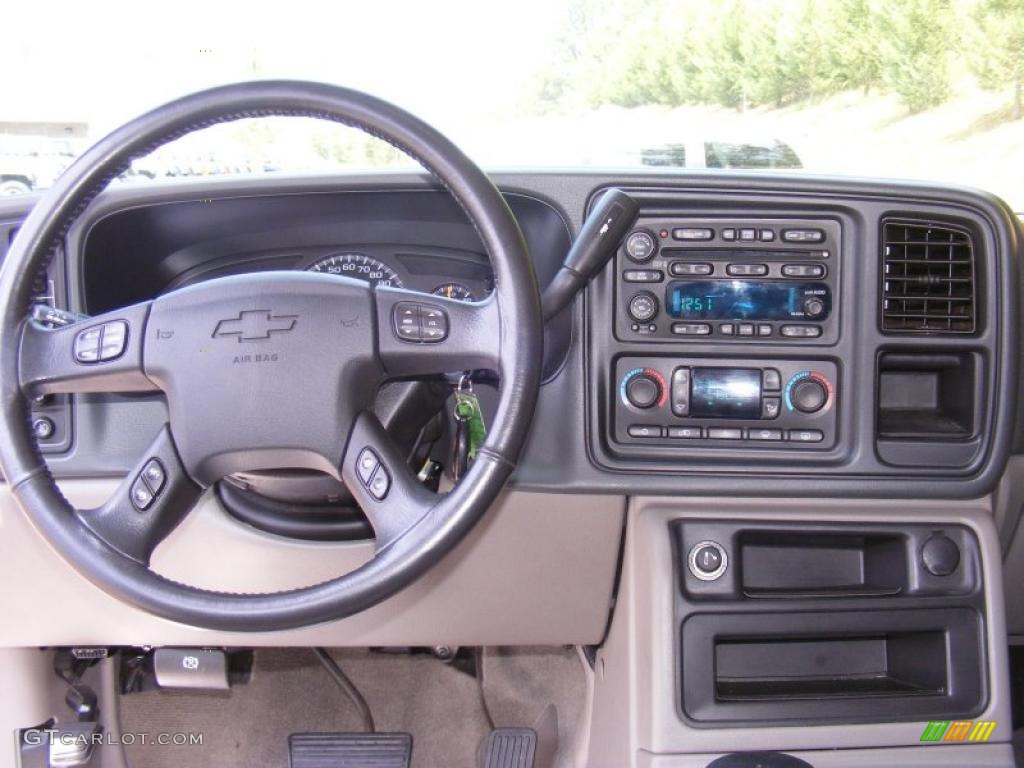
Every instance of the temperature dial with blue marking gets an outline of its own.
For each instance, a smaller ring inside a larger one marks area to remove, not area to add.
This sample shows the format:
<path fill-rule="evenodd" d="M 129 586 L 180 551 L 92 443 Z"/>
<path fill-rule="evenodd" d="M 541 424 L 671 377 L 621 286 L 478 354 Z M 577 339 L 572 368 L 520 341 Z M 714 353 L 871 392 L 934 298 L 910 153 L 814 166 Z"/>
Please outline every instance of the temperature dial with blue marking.
<path fill-rule="evenodd" d="M 809 414 L 817 413 L 825 408 L 829 403 L 832 397 L 832 385 L 824 375 L 815 371 L 804 371 L 793 376 L 788 383 L 785 392 L 785 401 L 789 410 Z"/>
<path fill-rule="evenodd" d="M 624 403 L 638 409 L 648 409 L 655 406 L 663 407 L 667 398 L 667 387 L 664 377 L 657 370 L 650 368 L 634 368 L 625 375 L 620 384 L 620 397 Z"/>

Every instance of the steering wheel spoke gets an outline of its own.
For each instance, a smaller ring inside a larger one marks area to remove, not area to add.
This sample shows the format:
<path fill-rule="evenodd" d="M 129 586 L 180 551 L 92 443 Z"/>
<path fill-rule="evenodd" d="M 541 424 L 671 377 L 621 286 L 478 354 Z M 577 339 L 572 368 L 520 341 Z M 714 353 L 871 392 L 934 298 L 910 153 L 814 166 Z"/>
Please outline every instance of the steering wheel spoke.
<path fill-rule="evenodd" d="M 143 565 L 148 565 L 153 550 L 181 521 L 192 508 L 203 491 L 190 479 L 182 466 L 168 425 L 165 425 L 147 449 L 143 457 L 119 485 L 114 494 L 102 507 L 77 511 L 79 518 L 98 537 L 121 554 Z"/>
<path fill-rule="evenodd" d="M 377 288 L 378 349 L 387 375 L 392 378 L 418 376 L 477 369 L 497 370 L 499 365 L 500 341 L 501 336 L 497 304 L 493 296 L 481 302 L 466 302 L 395 288 Z"/>
<path fill-rule="evenodd" d="M 143 372 L 143 342 L 150 303 L 146 302 L 87 319 L 72 325 L 50 329 L 28 319 L 23 326 L 19 356 L 19 379 L 22 390 L 30 396 L 67 393 L 154 391 L 158 388 Z"/>
<path fill-rule="evenodd" d="M 357 418 L 352 430 L 342 465 L 342 478 L 374 529 L 378 551 L 384 549 L 411 528 L 433 509 L 440 497 L 424 487 L 414 475 L 407 462 L 376 416 L 364 411 Z"/>

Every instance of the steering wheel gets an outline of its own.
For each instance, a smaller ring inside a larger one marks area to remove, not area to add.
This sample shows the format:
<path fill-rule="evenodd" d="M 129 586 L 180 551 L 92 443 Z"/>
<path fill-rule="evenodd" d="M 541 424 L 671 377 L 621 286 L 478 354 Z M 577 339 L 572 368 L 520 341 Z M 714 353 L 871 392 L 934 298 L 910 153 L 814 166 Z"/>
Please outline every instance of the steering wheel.
<path fill-rule="evenodd" d="M 278 630 L 336 619 L 364 610 L 409 585 L 449 552 L 491 505 L 511 474 L 529 429 L 539 387 L 543 337 L 537 281 L 522 233 L 498 189 L 456 146 L 427 124 L 393 105 L 357 91 L 322 84 L 291 81 L 261 81 L 215 88 L 169 103 L 117 129 L 81 156 L 36 204 L 13 243 L 0 272 L 0 466 L 23 511 L 46 540 L 81 574 L 114 596 L 167 619 L 208 628 L 248 631 Z M 136 158 L 190 132 L 222 122 L 262 116 L 305 116 L 340 122 L 387 141 L 429 170 L 465 210 L 491 259 L 496 288 L 489 299 L 473 304 L 318 273 L 270 272 L 214 279 L 64 327 L 51 328 L 27 318 L 33 278 L 73 223 L 95 197 Z M 238 594 L 203 590 L 164 578 L 147 567 L 152 552 L 216 480 L 238 471 L 281 467 L 316 469 L 337 476 L 348 486 L 375 530 L 375 557 L 355 571 L 313 586 L 276 593 Z M 167 398 L 169 419 L 105 506 L 77 510 L 61 495 L 39 451 L 29 424 L 28 398 L 46 394 L 161 391 Z M 419 483 L 369 407 L 380 384 L 387 379 L 430 375 L 472 369 L 492 369 L 500 375 L 499 403 L 487 439 L 467 474 L 449 493 L 436 495 Z"/>

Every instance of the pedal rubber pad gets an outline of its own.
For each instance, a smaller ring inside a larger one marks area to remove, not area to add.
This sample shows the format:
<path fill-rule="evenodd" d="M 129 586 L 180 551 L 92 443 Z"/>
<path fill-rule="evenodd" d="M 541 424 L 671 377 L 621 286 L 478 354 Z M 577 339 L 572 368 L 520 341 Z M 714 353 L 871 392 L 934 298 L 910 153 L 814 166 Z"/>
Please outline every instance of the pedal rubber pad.
<path fill-rule="evenodd" d="M 412 736 L 407 733 L 302 733 L 289 736 L 289 768 L 409 768 L 412 748 Z"/>
<path fill-rule="evenodd" d="M 488 736 L 484 753 L 484 768 L 533 768 L 534 764 L 537 744 L 537 733 L 531 728 L 499 728 L 492 731 Z"/>

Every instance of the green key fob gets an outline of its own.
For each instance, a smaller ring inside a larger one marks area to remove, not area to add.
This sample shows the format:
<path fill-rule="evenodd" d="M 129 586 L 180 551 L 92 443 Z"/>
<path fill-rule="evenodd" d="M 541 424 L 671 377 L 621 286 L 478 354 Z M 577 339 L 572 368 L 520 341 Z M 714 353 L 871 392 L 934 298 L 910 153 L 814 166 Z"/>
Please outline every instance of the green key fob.
<path fill-rule="evenodd" d="M 478 398 L 473 392 L 466 389 L 457 389 L 454 394 L 455 398 L 454 413 L 456 419 L 465 422 L 468 429 L 468 450 L 467 457 L 471 462 L 486 439 L 486 427 Z"/>

